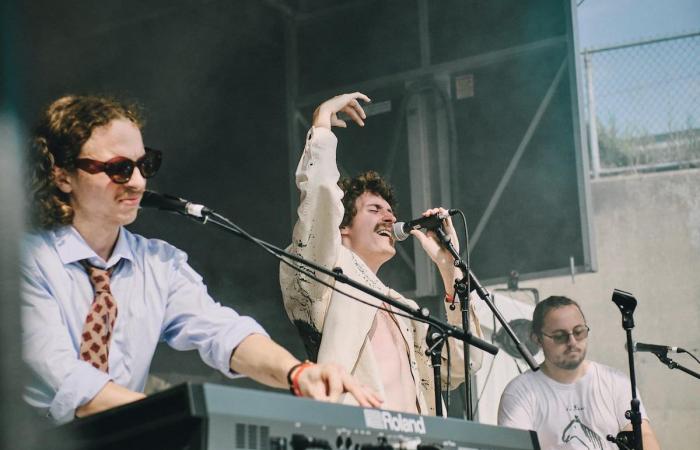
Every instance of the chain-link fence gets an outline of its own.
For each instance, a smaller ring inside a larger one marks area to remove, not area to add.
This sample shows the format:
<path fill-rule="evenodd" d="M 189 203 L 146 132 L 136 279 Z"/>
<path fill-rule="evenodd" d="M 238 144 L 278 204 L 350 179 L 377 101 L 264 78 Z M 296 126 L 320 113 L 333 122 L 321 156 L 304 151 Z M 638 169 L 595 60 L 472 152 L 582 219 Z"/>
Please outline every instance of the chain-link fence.
<path fill-rule="evenodd" d="M 586 113 L 591 154 L 591 171 L 593 177 L 631 171 L 650 171 L 700 166 L 700 32 L 610 47 L 583 51 Z"/>

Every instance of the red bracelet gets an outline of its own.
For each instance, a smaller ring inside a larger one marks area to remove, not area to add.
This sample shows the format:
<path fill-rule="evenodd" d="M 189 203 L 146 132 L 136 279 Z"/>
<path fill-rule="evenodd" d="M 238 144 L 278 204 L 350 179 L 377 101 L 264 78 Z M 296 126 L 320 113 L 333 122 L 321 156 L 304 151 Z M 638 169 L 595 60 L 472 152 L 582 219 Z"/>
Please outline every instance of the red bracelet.
<path fill-rule="evenodd" d="M 455 303 L 458 302 L 458 301 L 455 295 L 451 295 L 446 293 L 444 299 L 446 304 L 448 304 L 451 310 L 457 309 L 456 308 Z"/>
<path fill-rule="evenodd" d="M 293 395 L 297 396 L 301 396 L 302 394 L 298 383 L 300 374 L 307 368 L 313 366 L 315 364 L 307 360 L 302 363 L 297 364 L 291 368 L 287 375 L 287 377 L 290 387 L 290 391 Z"/>

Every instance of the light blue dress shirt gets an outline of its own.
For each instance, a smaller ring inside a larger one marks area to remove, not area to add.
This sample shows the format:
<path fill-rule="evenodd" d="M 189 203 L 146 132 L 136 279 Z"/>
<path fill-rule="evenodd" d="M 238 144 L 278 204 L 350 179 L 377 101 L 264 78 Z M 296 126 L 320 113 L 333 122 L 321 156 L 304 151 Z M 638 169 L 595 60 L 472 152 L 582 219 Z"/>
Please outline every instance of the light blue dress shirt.
<path fill-rule="evenodd" d="M 162 339 L 177 350 L 198 350 L 203 361 L 228 377 L 235 377 L 229 368 L 230 354 L 244 338 L 254 333 L 267 335 L 257 322 L 215 302 L 208 294 L 201 277 L 187 263 L 187 255 L 164 241 L 144 238 L 121 228 L 115 248 L 108 261 L 101 260 L 71 225 L 26 236 L 22 266 L 22 303 L 23 355 L 33 374 L 25 390 L 25 399 L 60 423 L 72 420 L 76 408 L 91 400 L 109 380 L 134 391 L 143 391 L 157 343 Z M 82 328 L 95 294 L 86 272 L 78 261 L 88 259 L 91 264 L 103 268 L 115 267 L 109 286 L 118 305 L 118 313 L 109 351 L 109 374 L 102 372 L 78 358 Z"/>

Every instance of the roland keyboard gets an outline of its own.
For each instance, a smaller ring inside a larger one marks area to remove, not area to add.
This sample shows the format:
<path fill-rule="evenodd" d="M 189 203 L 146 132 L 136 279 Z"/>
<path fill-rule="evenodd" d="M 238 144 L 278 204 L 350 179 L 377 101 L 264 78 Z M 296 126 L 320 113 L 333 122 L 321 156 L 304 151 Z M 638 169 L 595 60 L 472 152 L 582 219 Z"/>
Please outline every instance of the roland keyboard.
<path fill-rule="evenodd" d="M 289 395 L 210 384 L 184 384 L 148 397 L 143 400 L 71 422 L 56 428 L 43 436 L 43 448 L 81 450 L 96 449 L 145 450 L 422 450 L 470 450 L 474 449 L 513 450 L 539 449 L 536 433 L 459 420 L 422 416 L 318 402 Z"/>

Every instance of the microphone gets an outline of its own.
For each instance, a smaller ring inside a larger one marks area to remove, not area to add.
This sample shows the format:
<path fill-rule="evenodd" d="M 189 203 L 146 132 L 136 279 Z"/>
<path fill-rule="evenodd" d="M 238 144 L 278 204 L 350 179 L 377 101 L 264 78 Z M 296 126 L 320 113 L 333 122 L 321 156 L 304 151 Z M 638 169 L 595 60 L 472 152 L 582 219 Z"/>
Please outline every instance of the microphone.
<path fill-rule="evenodd" d="M 152 208 L 180 213 L 185 215 L 202 218 L 212 213 L 213 211 L 201 204 L 196 204 L 184 199 L 177 197 L 146 190 L 143 195 L 140 204 L 141 208 Z"/>
<path fill-rule="evenodd" d="M 672 347 L 661 345 L 641 343 L 634 343 L 634 351 L 637 352 L 665 353 L 669 352 L 676 353 L 683 353 L 687 352 L 683 349 L 678 347 Z"/>
<path fill-rule="evenodd" d="M 392 232 L 393 236 L 396 241 L 402 241 L 408 238 L 411 230 L 417 230 L 422 229 L 429 230 L 433 230 L 441 226 L 443 220 L 450 216 L 455 215 L 458 211 L 455 209 L 449 209 L 446 214 L 438 214 L 426 217 L 422 217 L 406 222 L 397 222 L 392 225 Z"/>

